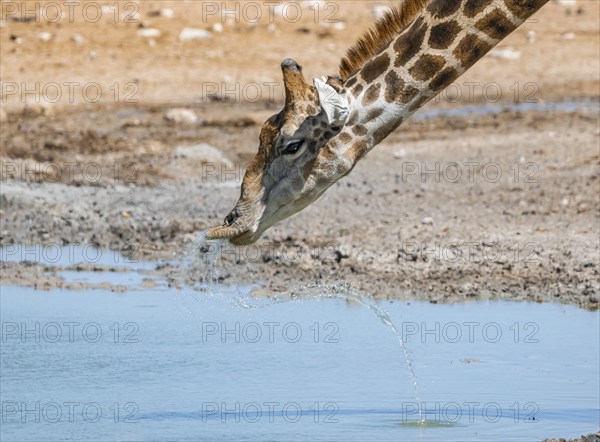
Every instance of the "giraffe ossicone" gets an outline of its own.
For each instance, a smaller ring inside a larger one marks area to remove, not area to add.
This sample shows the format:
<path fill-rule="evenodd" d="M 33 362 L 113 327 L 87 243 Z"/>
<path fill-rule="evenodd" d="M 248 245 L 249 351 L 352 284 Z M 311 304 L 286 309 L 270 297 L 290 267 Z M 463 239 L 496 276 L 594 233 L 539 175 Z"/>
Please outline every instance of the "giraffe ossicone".
<path fill-rule="evenodd" d="M 545 4 L 549 0 L 405 0 L 380 21 L 350 49 L 340 66 L 340 78 L 314 79 L 312 86 L 304 80 L 301 66 L 292 59 L 286 59 L 281 63 L 285 92 L 284 108 L 265 122 L 260 131 L 258 152 L 248 166 L 242 183 L 240 198 L 222 226 L 208 230 L 207 239 L 226 239 L 237 245 L 251 244 L 260 238 L 263 232 L 276 223 L 298 212 L 319 198 L 329 187 L 351 171 L 358 161 L 432 98 L 448 86 Z"/>

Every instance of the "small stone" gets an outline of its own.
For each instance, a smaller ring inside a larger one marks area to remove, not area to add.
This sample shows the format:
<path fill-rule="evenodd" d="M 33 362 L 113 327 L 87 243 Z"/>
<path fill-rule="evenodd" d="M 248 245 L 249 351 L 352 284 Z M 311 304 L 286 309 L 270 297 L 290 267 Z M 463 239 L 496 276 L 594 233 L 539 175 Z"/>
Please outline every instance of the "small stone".
<path fill-rule="evenodd" d="M 394 158 L 396 159 L 400 159 L 406 156 L 407 153 L 405 149 L 401 148 L 402 149 L 397 149 L 393 154 Z"/>
<path fill-rule="evenodd" d="M 155 17 L 159 17 L 170 18 L 174 17 L 174 13 L 173 9 L 169 8 L 162 8 L 162 9 L 151 11 L 148 12 L 148 16 Z"/>
<path fill-rule="evenodd" d="M 572 32 L 568 32 L 563 34 L 562 35 L 562 39 L 565 40 L 571 40 L 575 39 L 576 35 L 576 34 Z"/>
<path fill-rule="evenodd" d="M 195 112 L 189 109 L 181 108 L 173 108 L 166 112 L 164 119 L 171 123 L 180 124 L 195 124 L 198 122 L 198 118 Z"/>
<path fill-rule="evenodd" d="M 568 198 L 564 198 L 560 201 L 560 205 L 564 207 L 568 206 L 569 204 L 570 203 Z"/>
<path fill-rule="evenodd" d="M 424 217 L 421 221 L 422 224 L 427 225 L 433 225 L 434 223 L 434 221 L 432 217 L 428 216 L 426 217 Z"/>
<path fill-rule="evenodd" d="M 535 31 L 528 31 L 527 36 L 527 40 L 529 44 L 534 44 L 536 41 L 537 35 Z"/>
<path fill-rule="evenodd" d="M 215 32 L 216 32 L 220 33 L 224 31 L 224 28 L 222 24 L 220 23 L 216 23 L 212 26 L 212 30 Z"/>
<path fill-rule="evenodd" d="M 37 36 L 39 40 L 46 42 L 50 41 L 52 38 L 52 34 L 49 32 L 42 31 L 44 32 L 38 32 Z"/>
<path fill-rule="evenodd" d="M 497 48 L 490 51 L 489 54 L 490 57 L 495 58 L 511 60 L 517 60 L 521 58 L 521 52 L 510 48 Z"/>
<path fill-rule="evenodd" d="M 195 28 L 184 28 L 179 35 L 179 40 L 182 42 L 197 40 L 201 40 L 208 39 L 212 37 L 212 33 L 203 29 Z"/>
<path fill-rule="evenodd" d="M 161 33 L 161 31 L 155 28 L 146 28 L 144 29 L 140 29 L 137 31 L 137 35 L 141 37 L 148 38 L 156 38 L 160 37 Z"/>
<path fill-rule="evenodd" d="M 79 34 L 76 34 L 71 37 L 71 41 L 78 45 L 82 45 L 85 43 L 85 39 Z"/>
<path fill-rule="evenodd" d="M 336 30 L 344 30 L 346 28 L 346 24 L 343 22 L 339 21 L 334 24 L 333 27 Z"/>

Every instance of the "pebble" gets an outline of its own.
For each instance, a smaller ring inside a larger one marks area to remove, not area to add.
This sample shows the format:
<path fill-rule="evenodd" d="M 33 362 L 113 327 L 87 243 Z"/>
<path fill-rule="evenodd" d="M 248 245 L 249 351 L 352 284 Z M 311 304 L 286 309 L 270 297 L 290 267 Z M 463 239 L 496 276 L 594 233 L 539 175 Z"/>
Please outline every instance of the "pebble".
<path fill-rule="evenodd" d="M 154 28 L 147 28 L 143 29 L 139 29 L 136 34 L 141 37 L 148 38 L 155 38 L 160 37 L 161 33 L 162 32 L 158 29 Z"/>
<path fill-rule="evenodd" d="M 562 6 L 575 6 L 576 4 L 576 0 L 554 0 L 555 3 Z"/>
<path fill-rule="evenodd" d="M 425 225 L 433 225 L 434 223 L 434 221 L 432 217 L 428 216 L 422 219 L 421 223 Z"/>
<path fill-rule="evenodd" d="M 490 51 L 489 54 L 490 57 L 511 60 L 516 60 L 521 58 L 521 52 L 510 48 L 497 48 Z"/>
<path fill-rule="evenodd" d="M 71 37 L 71 41 L 78 45 L 82 45 L 85 43 L 85 39 L 79 34 L 76 34 Z"/>
<path fill-rule="evenodd" d="M 169 8 L 162 8 L 162 9 L 151 11 L 148 12 L 148 16 L 159 17 L 170 18 L 174 17 L 174 13 L 173 9 Z"/>
<path fill-rule="evenodd" d="M 39 40 L 46 42 L 50 41 L 52 38 L 52 34 L 49 32 L 44 31 L 38 33 L 37 36 Z"/>
<path fill-rule="evenodd" d="M 562 39 L 565 40 L 571 40 L 575 39 L 576 36 L 575 33 L 571 32 L 567 32 L 567 33 L 562 34 Z"/>
<path fill-rule="evenodd" d="M 181 108 L 174 108 L 167 111 L 164 116 L 164 119 L 171 123 L 180 124 L 195 124 L 199 121 L 197 116 L 195 112 L 189 109 Z"/>
<path fill-rule="evenodd" d="M 537 35 L 535 31 L 528 31 L 527 36 L 527 40 L 529 44 L 534 44 L 536 41 Z"/>
<path fill-rule="evenodd" d="M 179 35 L 179 40 L 182 42 L 195 40 L 199 40 L 208 39 L 212 37 L 212 33 L 203 29 L 195 28 L 184 28 Z"/>
<path fill-rule="evenodd" d="M 212 26 L 212 30 L 215 32 L 216 32 L 220 33 L 224 31 L 224 28 L 222 24 L 220 23 L 216 23 Z"/>

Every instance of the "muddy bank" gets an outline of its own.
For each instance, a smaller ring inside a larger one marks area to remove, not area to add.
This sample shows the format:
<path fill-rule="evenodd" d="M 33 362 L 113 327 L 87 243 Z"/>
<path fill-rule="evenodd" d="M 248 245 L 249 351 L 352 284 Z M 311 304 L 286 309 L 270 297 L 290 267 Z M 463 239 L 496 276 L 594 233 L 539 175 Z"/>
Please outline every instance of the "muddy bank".
<path fill-rule="evenodd" d="M 573 110 L 520 111 L 416 118 L 404 125 L 312 206 L 268 231 L 257 245 L 241 248 L 225 245 L 217 264 L 220 280 L 226 284 L 257 283 L 263 287 L 257 293 L 281 292 L 298 285 L 317 282 L 326 284 L 347 283 L 380 299 L 424 299 L 434 302 L 453 302 L 474 299 L 501 299 L 572 303 L 588 308 L 597 308 L 600 292 L 598 279 L 599 259 L 598 145 L 599 139 L 597 103 L 587 101 Z M 241 105 L 223 103 L 195 107 L 198 123 L 177 125 L 165 118 L 167 107 L 85 109 L 54 114 L 9 115 L 9 124 L 2 126 L 3 153 L 0 239 L 3 244 L 90 244 L 105 250 L 120 250 L 140 260 L 167 259 L 171 262 L 156 272 L 178 286 L 176 262 L 201 230 L 219 224 L 237 199 L 244 166 L 256 150 L 257 123 L 277 108 L 277 104 Z M 201 268 L 208 258 L 198 258 Z M 20 283 L 27 284 L 28 276 L 22 276 Z"/>

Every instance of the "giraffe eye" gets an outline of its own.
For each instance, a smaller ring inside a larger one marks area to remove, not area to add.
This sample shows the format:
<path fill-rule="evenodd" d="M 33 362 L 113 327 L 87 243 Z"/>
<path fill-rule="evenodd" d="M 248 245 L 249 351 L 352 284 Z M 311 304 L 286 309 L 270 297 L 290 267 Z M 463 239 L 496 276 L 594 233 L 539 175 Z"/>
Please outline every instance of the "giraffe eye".
<path fill-rule="evenodd" d="M 284 155 L 291 155 L 297 153 L 300 149 L 304 143 L 304 141 L 300 140 L 298 141 L 293 141 L 287 144 L 284 149 L 283 152 Z"/>

